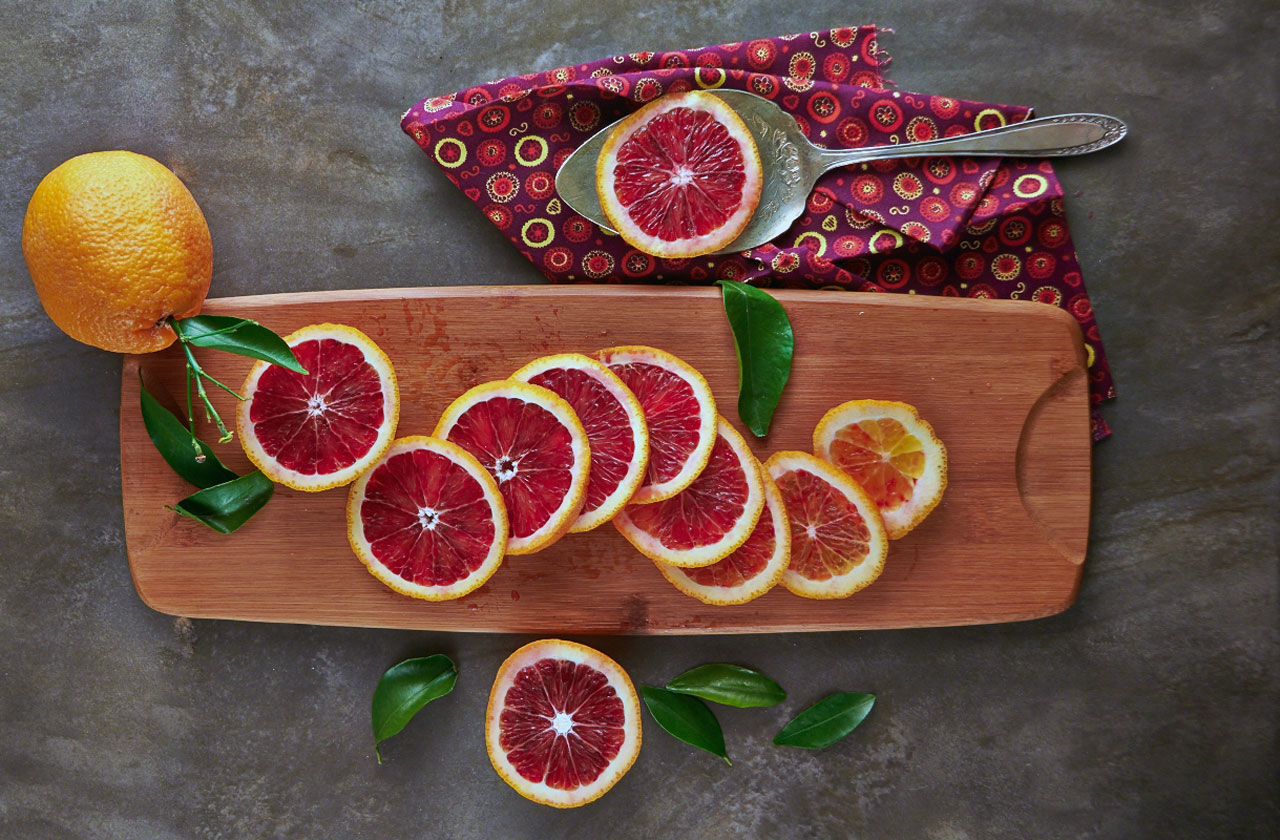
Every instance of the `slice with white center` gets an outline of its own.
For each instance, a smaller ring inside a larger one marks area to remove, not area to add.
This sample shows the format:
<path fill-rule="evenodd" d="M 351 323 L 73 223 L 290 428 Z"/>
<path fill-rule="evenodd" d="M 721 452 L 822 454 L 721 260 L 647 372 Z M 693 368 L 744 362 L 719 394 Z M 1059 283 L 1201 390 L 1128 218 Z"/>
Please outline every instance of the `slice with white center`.
<path fill-rule="evenodd" d="M 304 327 L 284 338 L 307 373 L 303 375 L 263 361 L 256 362 L 242 385 L 237 413 L 237 428 L 243 448 L 252 463 L 273 481 L 301 491 L 320 491 L 348 484 L 380 458 L 394 438 L 399 408 L 397 381 L 389 358 L 367 335 L 352 327 L 326 323 Z"/>
<path fill-rule="evenodd" d="M 536 553 L 566 534 L 581 509 L 589 476 L 590 454 L 586 432 L 571 406 L 556 394 L 540 386 L 506 380 L 479 385 L 466 392 L 446 408 L 433 434 L 457 444 L 477 459 L 496 480 L 505 504 L 509 525 L 508 555 Z"/>
<path fill-rule="evenodd" d="M 644 479 L 649 455 L 648 433 L 642 409 L 634 394 L 603 363 L 582 354 L 570 353 L 539 358 L 516 371 L 510 378 L 547 388 L 568 402 L 582 423 L 588 439 L 591 461 L 585 499 L 580 512 L 569 532 L 589 531 L 610 520 L 626 505 Z"/>
<path fill-rule="evenodd" d="M 722 560 L 742 545 L 755 529 L 764 507 L 765 495 L 760 466 L 739 432 L 723 418 L 719 418 L 713 449 L 706 466 L 689 487 L 672 498 L 644 505 L 628 505 L 613 521 L 620 533 L 642 553 L 656 561 L 686 568 L 708 566 Z"/>
<path fill-rule="evenodd" d="M 881 513 L 890 539 L 898 539 L 916 527 L 939 503 L 947 483 L 947 457 L 945 448 L 930 424 L 920 417 L 915 407 L 907 403 L 873 400 L 854 400 L 832 408 L 820 421 L 813 435 L 815 454 L 836 466 L 853 478 L 875 501 Z"/>
<path fill-rule="evenodd" d="M 602 796 L 626 773 L 637 757 L 641 742 L 641 725 L 638 699 L 630 678 L 614 660 L 585 645 L 547 638 L 521 647 L 502 664 L 492 687 L 486 715 L 485 732 L 487 752 L 496 771 L 516 791 L 532 801 L 561 808 L 582 806 Z"/>
<path fill-rule="evenodd" d="M 683 568 L 655 561 L 655 565 L 670 582 L 683 592 L 705 603 L 716 605 L 730 605 L 746 603 L 766 593 L 780 581 L 788 566 L 790 555 L 790 532 L 784 504 L 775 483 L 766 474 L 762 474 L 766 500 L 765 510 L 748 539 L 727 557 L 709 566 L 694 568 Z"/>
<path fill-rule="evenodd" d="M 644 482 L 631 498 L 631 504 L 646 504 L 673 497 L 690 485 L 706 465 L 715 441 L 717 411 L 711 389 L 700 373 L 690 365 L 672 354 L 652 347 L 635 345 L 615 347 L 599 351 L 595 354 L 626 386 L 636 397 L 643 411 L 649 435 L 649 459 Z"/>
<path fill-rule="evenodd" d="M 781 582 L 788 590 L 803 597 L 825 599 L 846 597 L 872 583 L 883 571 L 888 542 L 883 523 L 874 502 L 862 488 L 837 468 L 809 453 L 782 450 L 769 457 L 764 469 L 776 482 L 787 511 L 791 537 L 791 560 Z"/>
<path fill-rule="evenodd" d="M 348 538 L 355 553 L 377 579 L 401 594 L 432 601 L 458 598 L 480 587 L 500 566 L 507 542 L 507 521 L 503 501 L 495 481 L 476 459 L 451 442 L 424 436 L 397 439 L 377 464 L 363 474 L 350 489 L 347 507 Z"/>
<path fill-rule="evenodd" d="M 597 161 L 596 188 L 605 215 L 626 242 L 646 253 L 673 258 L 684 258 L 713 253 L 731 244 L 747 225 L 759 202 L 763 182 L 761 160 L 753 137 L 737 113 L 716 95 L 702 91 L 688 91 L 660 97 L 624 119 L 610 134 Z"/>

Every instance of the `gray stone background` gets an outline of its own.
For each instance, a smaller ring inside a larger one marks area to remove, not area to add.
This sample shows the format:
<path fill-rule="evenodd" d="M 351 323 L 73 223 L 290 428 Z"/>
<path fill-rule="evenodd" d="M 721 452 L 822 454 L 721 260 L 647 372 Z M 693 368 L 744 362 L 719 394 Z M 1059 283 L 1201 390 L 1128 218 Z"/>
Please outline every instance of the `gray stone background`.
<path fill-rule="evenodd" d="M 1274 2 L 863 2 L 505 2 L 209 3 L 11 2 L 0 1 L 0 812 L 3 838 L 687 837 L 706 838 L 1121 838 L 1274 837 L 1278 835 L 1277 524 L 1277 58 L 1280 15 Z M 936 630 L 743 637 L 589 639 L 646 682 L 706 661 L 747 661 L 778 677 L 800 702 L 843 688 L 877 692 L 877 708 L 854 736 L 820 754 L 772 747 L 768 740 L 793 709 L 719 710 L 735 763 L 731 769 L 649 727 L 638 764 L 603 801 L 562 813 L 525 802 L 496 777 L 482 751 L 481 719 L 495 667 L 524 638 L 176 620 L 143 607 L 131 585 L 122 533 L 117 440 L 120 358 L 70 341 L 45 318 L 24 268 L 18 241 L 26 201 L 41 177 L 65 158 L 99 148 L 130 148 L 169 163 L 192 189 L 213 228 L 216 295 L 452 283 L 541 283 L 541 278 L 398 130 L 399 113 L 419 98 L 507 75 L 631 51 L 684 47 L 865 22 L 892 26 L 890 75 L 903 89 L 1034 105 L 1041 114 L 1092 109 L 1126 118 L 1132 135 L 1116 150 L 1060 164 L 1073 230 L 1121 395 L 1106 411 L 1116 436 L 1095 449 L 1093 537 L 1079 604 L 1061 616 L 1023 624 Z M 462 666 L 458 687 L 386 746 L 383 767 L 372 760 L 367 703 L 380 672 L 402 656 L 446 651 Z"/>

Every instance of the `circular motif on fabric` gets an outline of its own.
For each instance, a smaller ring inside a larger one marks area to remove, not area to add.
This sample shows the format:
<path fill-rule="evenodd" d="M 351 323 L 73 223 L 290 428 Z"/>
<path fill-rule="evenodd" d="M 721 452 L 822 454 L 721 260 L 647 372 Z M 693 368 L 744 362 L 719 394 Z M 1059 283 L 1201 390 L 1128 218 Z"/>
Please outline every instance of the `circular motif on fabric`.
<path fill-rule="evenodd" d="M 852 68 L 852 64 L 847 56 L 841 53 L 832 53 L 823 60 L 822 67 L 822 75 L 828 81 L 839 84 L 847 80 Z"/>
<path fill-rule="evenodd" d="M 581 100 L 574 103 L 569 110 L 569 117 L 571 126 L 578 131 L 591 131 L 599 124 L 601 117 L 601 111 L 597 104 L 588 100 Z"/>
<path fill-rule="evenodd" d="M 562 231 L 566 239 L 574 243 L 581 243 L 590 239 L 594 232 L 594 226 L 590 221 L 579 215 L 574 215 L 567 218 L 562 227 Z"/>
<path fill-rule="evenodd" d="M 597 78 L 596 83 L 597 87 L 608 94 L 620 96 L 624 96 L 629 92 L 631 85 L 629 80 L 620 76 L 610 75 Z"/>
<path fill-rule="evenodd" d="M 689 60 L 685 54 L 681 52 L 668 52 L 663 54 L 659 62 L 659 66 L 663 68 L 686 68 L 690 66 Z"/>
<path fill-rule="evenodd" d="M 653 257 L 638 250 L 632 249 L 623 256 L 621 266 L 623 274 L 632 278 L 640 277 L 648 274 L 653 270 L 655 261 Z"/>
<path fill-rule="evenodd" d="M 430 113 L 438 112 L 447 108 L 454 103 L 454 94 L 444 96 L 440 96 L 434 97 L 426 101 L 423 106 L 424 110 Z"/>
<path fill-rule="evenodd" d="M 870 253 L 886 253 L 900 248 L 903 244 L 903 237 L 896 230 L 884 229 L 875 234 L 870 241 Z"/>
<path fill-rule="evenodd" d="M 467 158 L 467 148 L 461 141 L 455 138 L 443 138 L 436 143 L 434 150 L 434 156 L 439 165 L 451 169 L 461 166 Z"/>
<path fill-rule="evenodd" d="M 1014 181 L 1013 190 L 1014 194 L 1020 198 L 1025 199 L 1035 198 L 1045 193 L 1048 188 L 1048 180 L 1042 176 L 1034 174 L 1027 174 L 1019 177 Z"/>
<path fill-rule="evenodd" d="M 997 222 L 997 219 L 991 219 L 977 224 L 970 224 L 966 229 L 967 233 L 977 236 L 983 235 L 993 230 Z"/>
<path fill-rule="evenodd" d="M 920 203 L 919 208 L 922 216 L 927 220 L 933 222 L 939 222 L 947 219 L 951 211 L 950 205 L 938 196 L 928 196 Z"/>
<path fill-rule="evenodd" d="M 518 194 L 520 187 L 520 182 L 514 175 L 508 172 L 500 172 L 492 174 L 487 180 L 485 188 L 489 198 L 493 201 L 501 203 L 508 203 Z"/>
<path fill-rule="evenodd" d="M 573 147 L 561 147 L 556 151 L 552 157 L 552 170 L 558 172 L 559 170 L 575 150 Z"/>
<path fill-rule="evenodd" d="M 1059 219 L 1051 218 L 1041 222 L 1037 230 L 1037 238 L 1040 244 L 1048 248 L 1056 247 L 1064 243 L 1067 238 L 1067 229 L 1064 223 Z"/>
<path fill-rule="evenodd" d="M 614 269 L 614 257 L 603 250 L 593 250 L 584 255 L 581 265 L 585 274 L 592 279 L 601 279 L 611 274 Z"/>
<path fill-rule="evenodd" d="M 1023 216 L 1015 215 L 1007 218 L 999 223 L 998 234 L 1000 241 L 1007 246 L 1017 246 L 1026 243 L 1031 237 L 1031 226 L 1028 220 Z"/>
<path fill-rule="evenodd" d="M 872 226 L 880 221 L 878 214 L 874 214 L 869 208 L 857 208 L 852 205 L 847 204 L 845 207 L 845 219 L 848 224 L 857 229 L 864 229 Z"/>
<path fill-rule="evenodd" d="M 890 133 L 901 127 L 904 117 L 901 107 L 894 101 L 890 99 L 881 99 L 872 105 L 871 114 L 872 124 L 879 130 L 886 133 Z"/>
<path fill-rule="evenodd" d="M 687 267 L 690 262 L 690 258 L 661 258 L 660 263 L 664 269 L 675 271 L 681 270 Z"/>
<path fill-rule="evenodd" d="M 496 133 L 506 128 L 510 121 L 510 109 L 505 105 L 491 105 L 482 109 L 477 115 L 476 122 L 481 130 L 488 133 Z"/>
<path fill-rule="evenodd" d="M 525 222 L 521 230 L 521 236 L 523 243 L 532 248 L 539 248 L 547 246 L 554 238 L 554 228 L 550 220 L 543 218 L 532 218 Z"/>
<path fill-rule="evenodd" d="M 482 141 L 477 147 L 477 159 L 480 164 L 487 167 L 497 166 L 505 160 L 506 154 L 506 144 L 497 139 L 492 138 Z"/>
<path fill-rule="evenodd" d="M 699 87 L 703 89 L 716 89 L 721 87 L 725 83 L 727 76 L 725 72 L 717 66 L 701 66 L 695 69 L 694 78 Z"/>
<path fill-rule="evenodd" d="M 829 30 L 829 38 L 832 44 L 838 47 L 846 48 L 852 45 L 856 38 L 857 29 L 848 27 L 842 27 Z"/>
<path fill-rule="evenodd" d="M 545 171 L 535 171 L 526 178 L 524 185 L 526 193 L 536 200 L 542 200 L 551 196 L 555 188 L 554 179 L 551 174 Z"/>
<path fill-rule="evenodd" d="M 747 49 L 747 58 L 750 65 L 754 68 L 760 70 L 768 68 L 773 63 L 777 56 L 777 49 L 771 40 L 760 39 L 749 43 Z"/>
<path fill-rule="evenodd" d="M 718 280 L 729 282 L 740 282 L 744 280 L 747 274 L 747 266 L 742 260 L 735 257 L 726 260 L 719 265 L 716 270 L 716 276 Z"/>
<path fill-rule="evenodd" d="M 653 58 L 654 54 L 652 51 L 639 51 L 641 52 L 630 53 L 629 56 L 635 62 L 643 64 L 648 62 Z"/>
<path fill-rule="evenodd" d="M 488 91 L 481 87 L 474 87 L 465 91 L 460 95 L 463 102 L 469 105 L 476 106 L 482 105 L 492 101 L 492 96 Z"/>
<path fill-rule="evenodd" d="M 815 189 L 810 195 L 807 202 L 807 207 L 810 213 L 817 215 L 827 213 L 833 207 L 835 200 L 835 194 L 828 188 L 824 186 Z"/>
<path fill-rule="evenodd" d="M 513 212 L 508 208 L 494 204 L 490 204 L 485 207 L 482 212 L 489 218 L 491 222 L 501 230 L 505 230 L 509 227 L 513 220 Z"/>
<path fill-rule="evenodd" d="M 985 219 L 991 217 L 999 211 L 999 202 L 997 198 L 991 194 L 987 194 L 978 202 L 974 209 L 973 214 L 974 218 L 978 218 Z"/>
<path fill-rule="evenodd" d="M 971 298 L 988 299 L 996 299 L 998 296 L 994 288 L 988 284 L 987 283 L 977 284 L 970 288 L 967 296 Z"/>
<path fill-rule="evenodd" d="M 978 191 L 976 185 L 969 182 L 958 182 L 951 189 L 949 193 L 949 199 L 952 204 L 963 207 L 971 204 L 978 199 Z"/>
<path fill-rule="evenodd" d="M 515 155 L 518 162 L 525 166 L 530 167 L 540 164 L 546 159 L 548 152 L 548 142 L 543 138 L 536 135 L 526 135 L 517 141 Z"/>
<path fill-rule="evenodd" d="M 792 252 L 780 251 L 771 259 L 771 267 L 774 272 L 783 274 L 793 272 L 800 264 L 800 260 L 798 256 Z"/>
<path fill-rule="evenodd" d="M 1061 304 L 1063 297 L 1062 291 L 1052 286 L 1042 286 L 1034 291 L 1029 298 L 1039 303 L 1057 306 Z"/>
<path fill-rule="evenodd" d="M 1091 303 L 1087 297 L 1082 293 L 1072 298 L 1068 306 L 1069 311 L 1078 319 L 1083 321 L 1091 317 L 1092 313 Z"/>
<path fill-rule="evenodd" d="M 852 260 L 847 263 L 847 268 L 853 276 L 861 280 L 866 280 L 870 275 L 870 264 L 869 260 L 863 257 L 859 257 Z"/>
<path fill-rule="evenodd" d="M 750 92 L 767 99 L 772 99 L 778 94 L 778 84 L 775 77 L 763 74 L 753 74 L 748 75 L 747 85 Z"/>
<path fill-rule="evenodd" d="M 539 128 L 546 129 L 551 129 L 559 125 L 563 117 L 563 110 L 557 102 L 546 101 L 539 104 L 533 109 L 532 119 Z"/>
<path fill-rule="evenodd" d="M 788 76 L 782 79 L 784 85 L 788 88 L 798 93 L 802 93 L 811 89 L 814 84 L 813 80 Z M 802 123 L 802 131 L 806 130 Z M 798 123 L 801 120 L 797 118 Z"/>
<path fill-rule="evenodd" d="M 866 145 L 869 138 L 869 129 L 866 122 L 858 117 L 852 116 L 846 118 L 839 123 L 836 130 L 837 139 L 845 147 L 854 148 Z"/>
<path fill-rule="evenodd" d="M 920 242 L 925 243 L 929 242 L 932 236 L 931 230 L 923 224 L 917 221 L 912 220 L 902 224 L 900 230 L 903 235 Z"/>
<path fill-rule="evenodd" d="M 810 116 L 817 121 L 824 124 L 832 123 L 839 115 L 841 108 L 839 102 L 834 95 L 826 91 L 820 91 L 813 94 L 808 100 L 806 108 Z"/>
<path fill-rule="evenodd" d="M 1003 114 L 998 109 L 988 108 L 980 111 L 975 118 L 974 123 L 975 130 L 980 131 L 1005 126 L 1007 122 Z"/>
<path fill-rule="evenodd" d="M 893 180 L 893 190 L 900 198 L 910 201 L 918 199 L 922 196 L 924 188 L 920 179 L 914 172 L 900 172 Z"/>
<path fill-rule="evenodd" d="M 820 256 L 826 253 L 827 247 L 826 237 L 814 231 L 808 231 L 799 235 L 794 242 L 794 247 L 803 247 Z"/>
<path fill-rule="evenodd" d="M 839 224 L 838 218 L 835 214 L 831 214 L 822 219 L 821 226 L 825 232 L 833 232 L 838 228 Z"/>
<path fill-rule="evenodd" d="M 972 252 L 965 252 L 955 262 L 957 274 L 963 280 L 974 280 L 982 275 L 986 267 L 984 258 L 979 254 Z"/>
<path fill-rule="evenodd" d="M 939 138 L 939 130 L 936 123 L 928 117 L 918 116 L 912 118 L 908 123 L 905 132 L 906 139 L 910 142 L 919 142 Z"/>
<path fill-rule="evenodd" d="M 1026 262 L 1027 273 L 1035 280 L 1045 280 L 1052 275 L 1056 267 L 1056 259 L 1052 254 L 1042 251 L 1038 251 L 1028 255 Z"/>
<path fill-rule="evenodd" d="M 835 239 L 833 245 L 836 256 L 840 258 L 853 257 L 866 252 L 866 243 L 859 237 L 851 235 L 842 235 Z"/>
<path fill-rule="evenodd" d="M 932 182 L 939 185 L 948 184 L 956 178 L 956 167 L 950 158 L 942 157 L 931 157 L 924 160 L 923 170 L 927 178 Z"/>
<path fill-rule="evenodd" d="M 544 256 L 544 264 L 547 269 L 554 272 L 564 272 L 570 269 L 573 264 L 573 254 L 571 250 L 562 246 L 557 246 L 548 249 Z"/>
<path fill-rule="evenodd" d="M 719 53 L 709 49 L 702 53 L 696 58 L 695 63 L 696 67 L 711 68 L 719 68 L 723 66 L 723 61 Z"/>
<path fill-rule="evenodd" d="M 865 88 L 877 88 L 880 84 L 880 78 L 874 71 L 866 70 L 859 70 L 853 74 L 850 81 L 854 86 Z"/>
<path fill-rule="evenodd" d="M 937 117 L 944 119 L 950 119 L 955 117 L 959 113 L 960 106 L 957 100 L 947 97 L 940 97 L 934 96 L 930 98 L 930 108 Z"/>
<path fill-rule="evenodd" d="M 798 80 L 811 80 L 816 70 L 816 60 L 812 53 L 805 51 L 794 53 L 788 62 L 788 71 L 791 78 Z"/>
<path fill-rule="evenodd" d="M 508 83 L 499 88 L 498 94 L 502 100 L 509 103 L 518 101 L 527 97 L 531 91 L 515 83 Z"/>
<path fill-rule="evenodd" d="M 1021 261 L 1016 255 L 1008 253 L 1002 253 L 992 260 L 992 272 L 996 279 L 1003 282 L 1011 281 L 1021 273 Z"/>
<path fill-rule="evenodd" d="M 947 261 L 938 257 L 927 257 L 917 262 L 915 268 L 915 277 L 925 286 L 932 287 L 937 285 L 945 280 L 949 272 Z"/>
<path fill-rule="evenodd" d="M 864 174 L 855 178 L 851 186 L 851 192 L 854 199 L 865 204 L 871 204 L 879 201 L 884 196 L 884 185 L 878 176 L 870 174 Z"/>
<path fill-rule="evenodd" d="M 897 289 L 905 285 L 910 278 L 909 266 L 904 260 L 896 258 L 882 260 L 876 270 L 876 282 L 887 289 Z"/>
<path fill-rule="evenodd" d="M 652 100 L 662 93 L 662 86 L 654 77 L 643 77 L 637 81 L 635 88 L 635 97 L 638 102 L 647 102 Z"/>
<path fill-rule="evenodd" d="M 570 66 L 566 66 L 551 70 L 546 72 L 545 77 L 547 85 L 564 85 L 576 79 L 577 75 L 575 68 Z"/>

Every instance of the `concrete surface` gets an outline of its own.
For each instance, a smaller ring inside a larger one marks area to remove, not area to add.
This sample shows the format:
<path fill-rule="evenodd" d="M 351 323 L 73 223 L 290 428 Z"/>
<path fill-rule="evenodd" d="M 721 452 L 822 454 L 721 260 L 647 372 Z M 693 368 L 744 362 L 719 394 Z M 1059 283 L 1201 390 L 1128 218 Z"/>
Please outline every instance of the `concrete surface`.
<path fill-rule="evenodd" d="M 17 838 L 693 837 L 698 838 L 1237 838 L 1278 836 L 1277 361 L 1277 8 L 1274 3 L 1032 2 L 661 2 L 574 3 L 569 0 L 329 4 L 2 2 L 0 6 L 0 509 L 0 837 Z M 522 638 L 176 620 L 143 607 L 131 587 L 122 535 L 117 442 L 119 358 L 69 341 L 41 313 L 18 248 L 24 204 L 41 176 L 67 157 L 97 148 L 128 147 L 173 165 L 204 207 L 215 241 L 214 294 L 448 283 L 538 282 L 540 277 L 397 130 L 399 113 L 423 94 L 619 52 L 687 46 L 870 21 L 893 27 L 891 76 L 905 89 L 1036 105 L 1042 113 L 1093 109 L 1127 118 L 1132 135 L 1118 150 L 1061 164 L 1071 220 L 1122 397 L 1106 410 L 1116 436 L 1097 448 L 1093 539 L 1079 604 L 1061 616 L 1026 624 L 940 630 L 731 638 L 593 639 L 641 681 L 659 681 L 702 661 L 744 660 L 779 678 L 799 704 L 838 689 L 874 690 L 880 702 L 856 736 L 820 754 L 771 747 L 768 739 L 794 708 L 719 712 L 735 762 L 731 769 L 649 727 L 639 763 L 606 799 L 573 813 L 528 804 L 498 780 L 484 756 L 480 727 L 494 669 Z M 386 746 L 383 767 L 372 760 L 367 702 L 379 673 L 400 657 L 437 651 L 453 655 L 463 670 L 457 689 Z"/>

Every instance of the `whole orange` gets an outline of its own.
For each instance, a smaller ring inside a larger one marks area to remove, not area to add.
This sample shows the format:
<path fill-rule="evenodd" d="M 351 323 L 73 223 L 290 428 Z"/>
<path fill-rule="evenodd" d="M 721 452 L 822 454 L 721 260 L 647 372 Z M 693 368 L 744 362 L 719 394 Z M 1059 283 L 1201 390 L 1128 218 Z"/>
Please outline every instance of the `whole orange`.
<path fill-rule="evenodd" d="M 30 200 L 24 220 L 22 248 L 34 285 L 47 314 L 59 328 L 78 341 L 115 352 L 142 353 L 166 348 L 176 337 L 166 318 L 197 315 L 207 294 L 212 272 L 212 247 L 209 229 L 201 211 L 188 189 L 171 170 L 152 158 L 126 151 L 101 151 L 75 157 L 58 166 L 40 182 Z"/>

